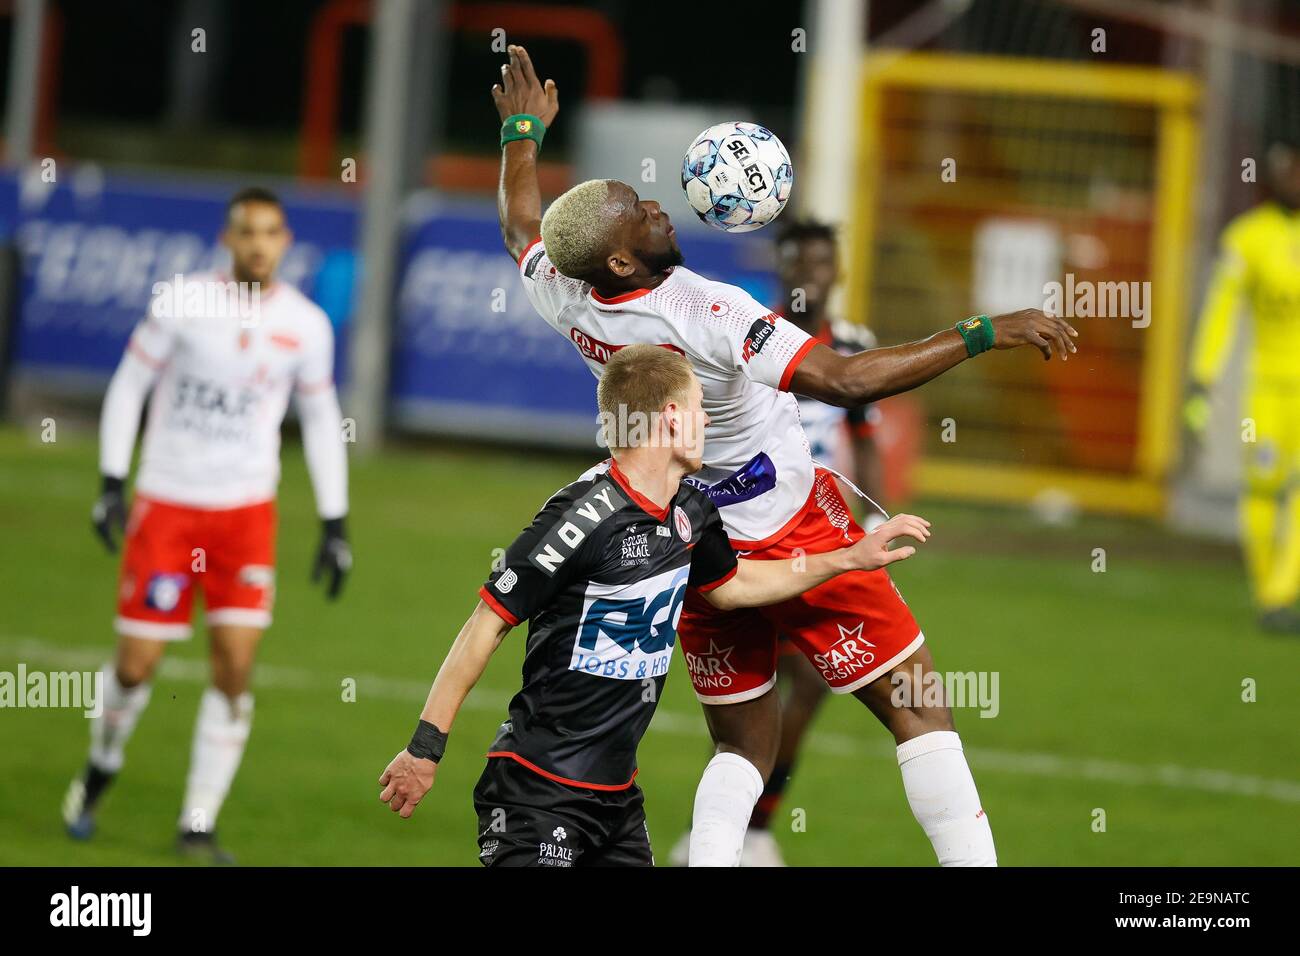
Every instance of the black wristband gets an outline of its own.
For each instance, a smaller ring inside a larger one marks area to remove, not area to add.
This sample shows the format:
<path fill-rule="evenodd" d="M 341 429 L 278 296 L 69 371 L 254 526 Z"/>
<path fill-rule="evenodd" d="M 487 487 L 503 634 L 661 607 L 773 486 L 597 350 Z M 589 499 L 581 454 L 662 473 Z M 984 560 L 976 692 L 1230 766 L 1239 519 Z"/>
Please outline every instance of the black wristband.
<path fill-rule="evenodd" d="M 437 763 L 443 759 L 448 735 L 440 730 L 433 724 L 421 718 L 406 750 L 415 758 L 427 759 Z"/>
<path fill-rule="evenodd" d="M 335 538 L 346 538 L 344 522 L 344 517 L 328 519 L 323 519 L 323 529 L 326 537 Z"/>
<path fill-rule="evenodd" d="M 124 479 L 107 475 L 102 475 L 101 493 L 106 494 L 114 494 L 121 496 L 124 489 Z"/>

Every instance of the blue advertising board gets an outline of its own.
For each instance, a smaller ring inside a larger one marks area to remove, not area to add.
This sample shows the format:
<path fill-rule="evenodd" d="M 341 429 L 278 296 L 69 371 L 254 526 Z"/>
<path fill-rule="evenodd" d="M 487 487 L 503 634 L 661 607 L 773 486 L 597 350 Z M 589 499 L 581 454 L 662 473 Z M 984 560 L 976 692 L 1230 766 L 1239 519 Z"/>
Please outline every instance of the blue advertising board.
<path fill-rule="evenodd" d="M 556 333 L 531 308 L 500 236 L 495 205 L 489 200 L 453 200 L 422 192 L 408 202 L 396 289 L 390 392 L 393 421 L 398 427 L 444 434 L 586 448 L 596 447 L 595 381 L 568 340 Z M 70 171 L 66 182 L 44 183 L 36 176 L 0 176 L 0 240 L 15 242 L 23 263 L 14 355 L 16 377 L 51 387 L 92 392 L 103 389 L 124 348 L 132 327 L 146 312 L 154 283 L 191 271 L 224 266 L 228 258 L 217 240 L 232 186 L 210 182 L 150 181 L 83 170 Z M 280 190 L 295 241 L 280 269 L 280 277 L 303 290 L 328 312 L 336 328 L 341 383 L 358 266 L 358 202 L 344 194 Z M 764 240 L 707 233 L 686 233 L 681 241 L 691 269 L 744 287 L 761 300 L 769 300 L 775 290 L 771 273 L 748 261 Z"/>
<path fill-rule="evenodd" d="M 516 264 L 504 249 L 494 204 L 449 203 L 427 196 L 412 206 L 396 297 L 396 329 L 391 382 L 397 420 L 410 426 L 439 432 L 591 448 L 597 443 L 595 380 L 570 341 L 541 320 L 523 291 Z M 762 301 L 770 301 L 776 290 L 772 273 L 741 259 L 751 238 L 691 232 L 680 241 L 691 269 L 744 287 Z"/>
<path fill-rule="evenodd" d="M 87 174 L 83 168 L 54 183 L 43 183 L 37 175 L 24 175 L 13 188 L 14 212 L 0 199 L 0 219 L 11 223 L 22 267 L 14 359 L 18 376 L 102 388 L 119 360 L 132 328 L 146 313 L 155 282 L 171 280 L 176 274 L 226 266 L 229 257 L 218 242 L 228 199 L 235 188 L 208 183 L 171 183 Z M 338 327 L 346 321 L 355 255 L 356 212 L 353 203 L 337 198 L 286 191 L 281 194 L 296 239 L 280 268 L 280 276 L 324 305 Z"/>

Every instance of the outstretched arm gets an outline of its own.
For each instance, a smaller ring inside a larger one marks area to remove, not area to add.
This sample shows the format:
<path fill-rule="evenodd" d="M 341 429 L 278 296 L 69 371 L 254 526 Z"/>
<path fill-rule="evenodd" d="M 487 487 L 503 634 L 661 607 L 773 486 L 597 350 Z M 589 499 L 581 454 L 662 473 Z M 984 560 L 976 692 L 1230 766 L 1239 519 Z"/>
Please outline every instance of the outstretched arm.
<path fill-rule="evenodd" d="M 454 642 L 433 683 L 420 718 L 422 728 L 429 725 L 446 738 L 467 695 L 481 677 L 492 655 L 511 626 L 480 601 Z M 413 754 L 410 749 L 404 749 L 392 760 L 379 779 L 382 790 L 379 799 L 404 818 L 408 818 L 433 784 L 438 761 Z"/>
<path fill-rule="evenodd" d="M 893 347 L 872 349 L 846 356 L 822 344 L 815 346 L 797 367 L 790 381 L 790 391 L 842 407 L 854 407 L 918 387 L 959 364 L 968 357 L 965 341 L 957 329 L 947 329 L 922 340 Z M 1037 347 L 1047 360 L 1056 350 L 1064 361 L 1068 353 L 1078 351 L 1071 339 L 1079 334 L 1062 319 L 1031 309 L 993 317 L 994 349 L 1007 349 L 1027 345 Z"/>
<path fill-rule="evenodd" d="M 507 143 L 503 148 L 498 197 L 498 212 L 503 239 L 510 254 L 517 260 L 527 246 L 540 232 L 541 202 L 536 169 L 538 146 L 533 140 L 523 139 Z M 512 45 L 508 47 L 509 62 L 502 65 L 502 82 L 493 86 L 492 95 L 502 124 L 511 115 L 526 114 L 537 117 L 548 129 L 558 112 L 558 91 L 553 79 L 540 83 L 527 53 L 522 46 Z"/>
<path fill-rule="evenodd" d="M 916 550 L 911 545 L 889 550 L 891 539 L 906 536 L 923 543 L 929 536 L 930 522 L 917 516 L 900 513 L 851 546 L 830 552 L 811 554 L 788 560 L 738 560 L 736 573 L 723 584 L 703 592 L 703 597 L 722 610 L 775 604 L 801 594 L 839 574 L 856 570 L 875 570 L 912 556 Z"/>

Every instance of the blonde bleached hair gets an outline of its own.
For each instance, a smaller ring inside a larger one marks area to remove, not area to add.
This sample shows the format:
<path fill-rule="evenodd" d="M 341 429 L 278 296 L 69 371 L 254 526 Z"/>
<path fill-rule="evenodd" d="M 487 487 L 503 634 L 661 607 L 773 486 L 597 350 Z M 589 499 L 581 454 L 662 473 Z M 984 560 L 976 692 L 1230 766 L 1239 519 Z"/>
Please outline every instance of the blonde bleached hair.
<path fill-rule="evenodd" d="M 608 207 L 613 180 L 588 180 L 569 189 L 555 200 L 547 210 L 541 222 L 541 234 L 548 256 L 559 272 L 567 277 L 581 279 L 597 273 L 603 265 L 611 216 Z"/>
<path fill-rule="evenodd" d="M 653 438 L 655 417 L 669 401 L 686 401 L 693 381 L 693 372 L 689 361 L 681 354 L 656 345 L 637 344 L 627 346 L 614 353 L 608 362 L 598 384 L 597 397 L 599 414 L 606 446 L 618 450 L 638 446 Z"/>

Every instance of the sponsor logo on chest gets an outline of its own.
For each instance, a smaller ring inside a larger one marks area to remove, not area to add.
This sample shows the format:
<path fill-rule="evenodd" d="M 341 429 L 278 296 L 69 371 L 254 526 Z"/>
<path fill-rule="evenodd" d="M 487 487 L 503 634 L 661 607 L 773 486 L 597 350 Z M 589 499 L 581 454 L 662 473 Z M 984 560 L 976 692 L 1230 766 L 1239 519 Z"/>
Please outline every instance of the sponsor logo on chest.
<path fill-rule="evenodd" d="M 646 563 L 650 556 L 649 532 L 636 532 L 636 525 L 629 527 L 628 532 L 621 543 L 621 554 L 620 563 L 623 567 L 642 565 Z"/>
<path fill-rule="evenodd" d="M 604 342 L 574 327 L 570 331 L 570 337 L 582 356 L 603 365 L 608 363 L 613 354 L 632 343 L 614 344 Z M 668 343 L 651 343 L 674 352 L 684 355 L 683 349 Z"/>
<path fill-rule="evenodd" d="M 569 669 L 606 678 L 624 680 L 642 680 L 667 675 L 689 576 L 688 564 L 638 581 L 622 584 L 589 583 L 585 594 L 582 618 L 575 634 Z"/>

